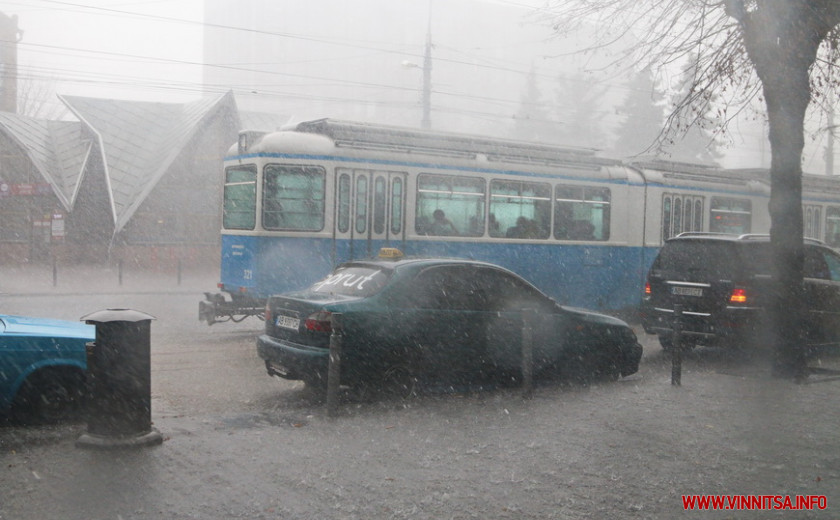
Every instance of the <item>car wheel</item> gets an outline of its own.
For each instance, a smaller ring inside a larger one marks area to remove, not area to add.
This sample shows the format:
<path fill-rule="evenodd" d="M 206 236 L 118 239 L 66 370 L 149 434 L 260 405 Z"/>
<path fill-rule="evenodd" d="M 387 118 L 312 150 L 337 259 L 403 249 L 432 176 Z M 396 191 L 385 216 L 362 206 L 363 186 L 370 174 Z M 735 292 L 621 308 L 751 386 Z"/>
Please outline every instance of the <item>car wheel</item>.
<path fill-rule="evenodd" d="M 31 375 L 22 386 L 15 400 L 13 407 L 13 417 L 19 421 L 46 424 L 51 424 L 74 419 L 80 419 L 85 390 L 85 380 L 83 374 L 77 371 L 63 371 L 49 370 Z"/>
<path fill-rule="evenodd" d="M 386 370 L 382 378 L 380 389 L 383 394 L 388 397 L 394 397 L 402 399 L 407 399 L 414 396 L 416 392 L 417 377 L 404 365 L 395 365 Z"/>

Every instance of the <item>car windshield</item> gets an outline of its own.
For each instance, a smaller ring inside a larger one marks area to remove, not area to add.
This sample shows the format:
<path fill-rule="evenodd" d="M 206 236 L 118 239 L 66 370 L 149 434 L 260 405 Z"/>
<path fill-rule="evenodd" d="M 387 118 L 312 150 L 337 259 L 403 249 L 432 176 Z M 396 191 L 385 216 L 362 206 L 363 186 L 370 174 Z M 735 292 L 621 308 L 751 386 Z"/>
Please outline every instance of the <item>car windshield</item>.
<path fill-rule="evenodd" d="M 386 284 L 390 276 L 390 272 L 373 266 L 340 266 L 328 276 L 312 285 L 309 290 L 316 293 L 363 297 L 372 296 L 380 291 Z"/>

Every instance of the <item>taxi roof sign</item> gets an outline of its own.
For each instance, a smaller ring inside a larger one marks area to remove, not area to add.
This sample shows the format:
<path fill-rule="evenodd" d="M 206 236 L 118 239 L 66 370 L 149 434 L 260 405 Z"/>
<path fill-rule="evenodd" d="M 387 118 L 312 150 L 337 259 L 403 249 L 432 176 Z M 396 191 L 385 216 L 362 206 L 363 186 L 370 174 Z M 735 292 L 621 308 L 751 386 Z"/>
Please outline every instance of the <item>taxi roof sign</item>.
<path fill-rule="evenodd" d="M 383 259 L 392 259 L 396 260 L 404 257 L 403 252 L 397 248 L 384 247 L 380 249 L 378 256 Z"/>

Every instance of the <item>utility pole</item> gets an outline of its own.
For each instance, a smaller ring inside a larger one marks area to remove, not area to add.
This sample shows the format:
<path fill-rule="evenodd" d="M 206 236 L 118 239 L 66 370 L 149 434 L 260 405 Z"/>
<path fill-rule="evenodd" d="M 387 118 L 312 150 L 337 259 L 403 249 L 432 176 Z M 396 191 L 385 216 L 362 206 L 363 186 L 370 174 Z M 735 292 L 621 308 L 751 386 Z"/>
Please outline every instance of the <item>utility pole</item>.
<path fill-rule="evenodd" d="M 0 111 L 17 113 L 17 44 L 23 35 L 18 26 L 18 19 L 17 15 L 8 16 L 0 12 Z"/>
<path fill-rule="evenodd" d="M 829 102 L 827 118 L 827 129 L 828 133 L 827 138 L 828 139 L 825 154 L 825 172 L 826 176 L 830 176 L 834 175 L 834 143 L 835 135 L 834 112 L 834 104 L 831 97 L 829 97 Z M 831 60 L 829 64 L 833 63 L 833 59 L 836 59 L 835 52 L 836 48 L 835 39 L 830 39 L 830 54 Z"/>
<path fill-rule="evenodd" d="M 431 51 L 432 47 L 431 36 L 431 0 L 429 2 L 429 11 L 426 40 L 423 67 L 423 91 L 422 95 L 423 113 L 421 124 L 422 129 L 431 129 L 431 124 L 430 116 L 431 108 L 431 76 L 432 60 Z"/>

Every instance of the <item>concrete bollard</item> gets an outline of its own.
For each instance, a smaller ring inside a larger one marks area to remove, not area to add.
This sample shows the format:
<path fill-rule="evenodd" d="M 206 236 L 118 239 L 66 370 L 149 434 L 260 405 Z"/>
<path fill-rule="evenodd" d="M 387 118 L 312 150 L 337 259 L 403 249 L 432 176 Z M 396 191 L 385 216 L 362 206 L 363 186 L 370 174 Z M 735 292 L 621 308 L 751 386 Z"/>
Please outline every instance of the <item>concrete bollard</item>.
<path fill-rule="evenodd" d="M 151 427 L 150 321 L 156 318 L 144 313 L 128 309 L 109 309 L 88 314 L 80 319 L 96 326 L 95 341 L 88 349 L 88 377 L 87 432 L 76 441 L 77 447 L 110 448 L 144 446 L 162 443 L 162 435 Z"/>
<path fill-rule="evenodd" d="M 326 400 L 328 416 L 334 417 L 338 414 L 339 397 L 341 356 L 343 333 L 340 313 L 333 313 L 331 316 L 331 331 L 330 341 Z"/>

